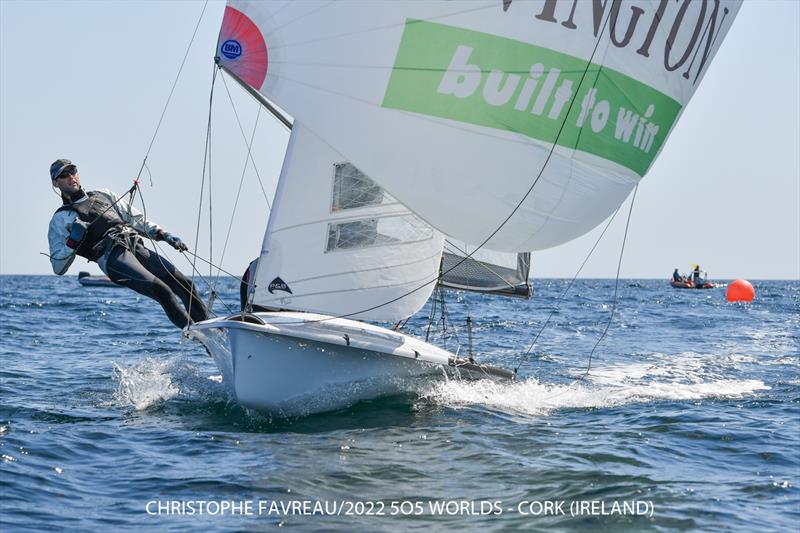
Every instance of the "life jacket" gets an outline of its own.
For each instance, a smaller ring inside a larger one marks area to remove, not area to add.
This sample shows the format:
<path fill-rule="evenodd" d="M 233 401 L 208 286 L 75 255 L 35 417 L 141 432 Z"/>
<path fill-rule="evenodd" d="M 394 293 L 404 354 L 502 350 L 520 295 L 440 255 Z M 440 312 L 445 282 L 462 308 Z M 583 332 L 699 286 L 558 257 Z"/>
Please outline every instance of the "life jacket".
<path fill-rule="evenodd" d="M 106 200 L 104 196 L 93 191 L 86 193 L 87 199 L 83 201 L 66 204 L 60 207 L 56 212 L 67 211 L 73 211 L 77 213 L 79 219 L 89 225 L 84 239 L 78 243 L 76 250 L 77 254 L 92 261 L 97 261 L 102 255 L 101 247 L 95 248 L 110 232 L 114 228 L 125 224 L 112 204 Z"/>

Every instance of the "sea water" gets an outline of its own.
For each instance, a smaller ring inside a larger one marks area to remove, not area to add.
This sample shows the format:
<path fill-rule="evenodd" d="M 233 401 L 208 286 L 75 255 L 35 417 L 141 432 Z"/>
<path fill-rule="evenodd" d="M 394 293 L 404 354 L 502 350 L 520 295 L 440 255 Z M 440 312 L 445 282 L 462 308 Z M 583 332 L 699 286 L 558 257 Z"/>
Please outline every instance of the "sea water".
<path fill-rule="evenodd" d="M 294 419 L 273 419 L 244 409 L 231 400 L 217 368 L 199 345 L 181 339 L 156 303 L 122 288 L 82 288 L 74 276 L 3 276 L 0 300 L 0 530 L 131 530 L 265 530 L 280 526 L 303 530 L 392 531 L 456 529 L 477 530 L 793 530 L 800 519 L 800 281 L 754 281 L 757 295 L 754 303 L 726 303 L 723 290 L 674 290 L 663 280 L 620 280 L 618 305 L 608 333 L 590 357 L 613 309 L 614 280 L 579 280 L 560 302 L 566 280 L 540 280 L 530 301 L 499 299 L 468 293 L 447 294 L 448 326 L 435 340 L 465 355 L 467 312 L 474 319 L 474 351 L 483 362 L 519 369 L 516 384 L 444 381 L 399 396 L 360 403 L 346 410 Z M 219 279 L 216 313 L 239 308 L 236 280 Z M 427 307 L 406 325 L 406 332 L 424 337 L 428 326 Z M 532 348 L 530 343 L 553 314 Z"/>

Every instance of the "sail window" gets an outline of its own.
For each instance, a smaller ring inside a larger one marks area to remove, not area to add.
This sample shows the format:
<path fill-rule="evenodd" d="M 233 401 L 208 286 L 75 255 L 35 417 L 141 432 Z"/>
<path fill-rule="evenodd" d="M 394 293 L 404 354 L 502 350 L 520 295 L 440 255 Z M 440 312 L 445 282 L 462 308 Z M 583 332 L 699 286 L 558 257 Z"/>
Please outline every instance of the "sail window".
<path fill-rule="evenodd" d="M 349 162 L 334 164 L 334 179 L 331 210 L 335 212 L 341 210 L 396 203 L 396 200 L 381 187 Z"/>
<path fill-rule="evenodd" d="M 433 234 L 432 228 L 414 215 L 409 215 L 374 218 L 369 218 L 353 221 L 329 224 L 326 252 L 341 250 L 350 250 L 369 247 L 417 242 L 431 238 Z"/>

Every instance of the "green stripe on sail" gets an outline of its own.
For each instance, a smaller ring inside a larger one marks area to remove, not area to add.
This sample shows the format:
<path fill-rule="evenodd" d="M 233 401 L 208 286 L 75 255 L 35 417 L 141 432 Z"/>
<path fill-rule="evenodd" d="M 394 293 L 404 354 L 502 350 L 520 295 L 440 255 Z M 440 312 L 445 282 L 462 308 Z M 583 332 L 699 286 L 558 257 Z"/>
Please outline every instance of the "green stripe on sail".
<path fill-rule="evenodd" d="M 406 24 L 382 106 L 518 133 L 536 139 L 583 151 L 617 163 L 643 176 L 649 167 L 681 110 L 680 103 L 647 85 L 619 72 L 593 64 L 586 72 L 587 61 L 554 50 L 484 33 L 427 22 L 408 19 Z"/>

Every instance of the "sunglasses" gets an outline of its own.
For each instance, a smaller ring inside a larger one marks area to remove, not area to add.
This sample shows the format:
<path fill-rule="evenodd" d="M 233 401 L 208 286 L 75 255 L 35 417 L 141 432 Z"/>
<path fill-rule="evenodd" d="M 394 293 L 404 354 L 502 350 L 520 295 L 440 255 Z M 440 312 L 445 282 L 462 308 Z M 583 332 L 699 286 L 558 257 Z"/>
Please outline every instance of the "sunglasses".
<path fill-rule="evenodd" d="M 78 172 L 77 167 L 73 166 L 65 170 L 59 174 L 56 178 L 56 180 L 66 178 L 70 176 L 76 175 Z"/>

